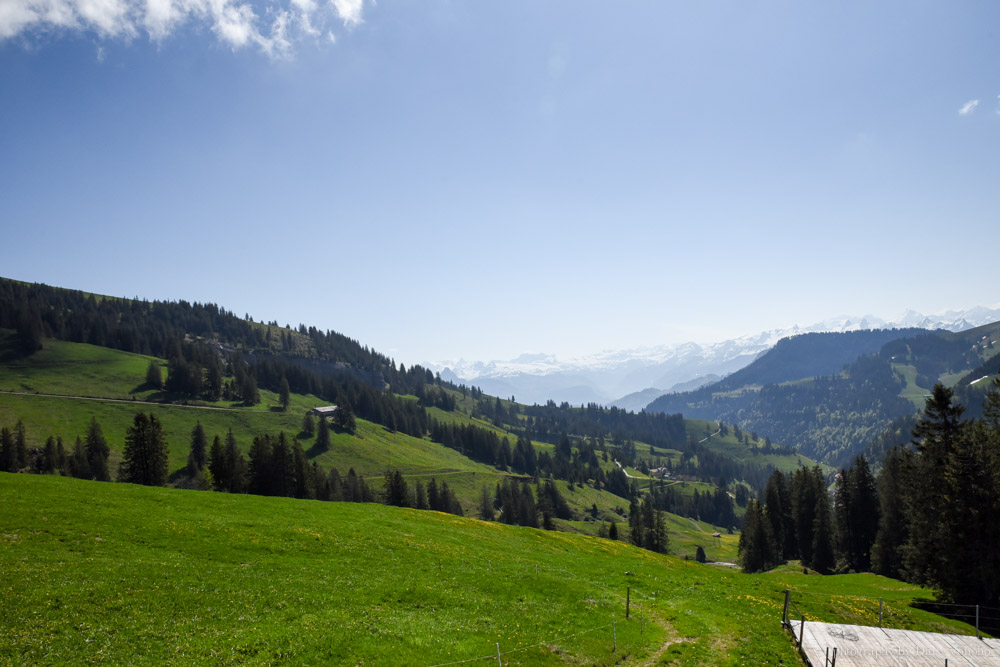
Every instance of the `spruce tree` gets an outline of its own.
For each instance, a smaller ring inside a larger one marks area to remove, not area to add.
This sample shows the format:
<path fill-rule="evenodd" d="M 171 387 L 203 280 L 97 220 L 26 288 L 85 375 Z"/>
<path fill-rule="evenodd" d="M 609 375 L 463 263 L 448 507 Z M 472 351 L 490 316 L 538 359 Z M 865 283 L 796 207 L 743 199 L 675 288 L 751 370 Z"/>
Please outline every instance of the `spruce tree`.
<path fill-rule="evenodd" d="M 14 445 L 14 440 L 13 435 L 8 428 L 4 427 L 0 431 L 0 470 L 7 472 L 16 472 L 17 457 Z"/>
<path fill-rule="evenodd" d="M 479 502 L 479 518 L 486 521 L 493 521 L 495 518 L 495 512 L 493 499 L 490 495 L 488 488 L 484 485 L 481 490 Z"/>
<path fill-rule="evenodd" d="M 14 433 L 14 443 L 16 471 L 22 470 L 28 466 L 28 453 L 26 432 L 26 428 L 22 420 L 19 420 L 15 426 Z"/>
<path fill-rule="evenodd" d="M 103 435 L 102 428 L 93 416 L 88 426 L 85 441 L 85 448 L 89 469 L 93 478 L 99 481 L 110 481 L 111 477 L 108 467 L 108 460 L 110 453 L 110 448 Z"/>
<path fill-rule="evenodd" d="M 159 390 L 163 389 L 163 382 L 162 375 L 159 363 L 155 360 L 150 360 L 146 371 L 145 384 L 150 387 Z"/>
<path fill-rule="evenodd" d="M 879 526 L 872 552 L 872 567 L 874 572 L 892 578 L 902 578 L 904 571 L 903 551 L 909 537 L 909 518 L 906 505 L 906 497 L 914 455 L 912 451 L 896 446 L 886 455 L 877 482 L 880 509 L 879 518 Z"/>
<path fill-rule="evenodd" d="M 243 493 L 247 492 L 248 465 L 245 457 L 239 447 L 230 427 L 227 434 L 224 451 L 225 463 L 225 468 L 228 474 L 228 491 L 231 493 Z"/>
<path fill-rule="evenodd" d="M 833 544 L 833 531 L 831 511 L 829 496 L 824 489 L 818 494 L 815 512 L 812 552 L 810 567 L 823 574 L 828 574 L 834 571 L 836 560 Z"/>
<path fill-rule="evenodd" d="M 123 482 L 154 486 L 162 486 L 166 484 L 168 473 L 168 451 L 163 435 L 162 425 L 156 415 L 140 412 L 135 415 L 132 425 L 127 429 L 122 461 L 119 468 L 118 479 Z"/>
<path fill-rule="evenodd" d="M 331 445 L 330 427 L 326 419 L 322 417 L 319 420 L 318 429 L 314 446 L 317 452 L 321 453 L 329 450 Z"/>
<path fill-rule="evenodd" d="M 747 506 L 740 538 L 738 550 L 738 556 L 743 572 L 748 573 L 761 572 L 771 568 L 776 563 L 774 538 L 770 531 L 770 523 L 765 520 L 763 509 L 758 501 L 752 499 Z"/>
<path fill-rule="evenodd" d="M 42 474 L 50 474 L 55 473 L 59 469 L 58 460 L 57 446 L 55 437 L 49 436 L 47 439 L 39 467 Z"/>
<path fill-rule="evenodd" d="M 195 475 L 206 467 L 207 459 L 207 437 L 204 430 L 199 420 L 192 431 L 190 449 L 188 460 L 188 471 L 190 475 Z"/>
<path fill-rule="evenodd" d="M 213 488 L 217 491 L 228 491 L 229 483 L 229 475 L 226 469 L 226 461 L 221 439 L 218 435 L 215 435 L 208 456 L 208 467 L 212 477 Z"/>
<path fill-rule="evenodd" d="M 947 575 L 942 558 L 949 550 L 950 533 L 947 506 L 952 489 L 944 473 L 956 451 L 964 424 L 960 418 L 965 409 L 954 403 L 953 391 L 937 383 L 926 401 L 924 415 L 912 430 L 914 447 L 918 453 L 907 490 L 909 525 L 909 539 L 905 562 L 906 574 L 915 581 L 934 587 L 945 588 Z"/>
<path fill-rule="evenodd" d="M 81 438 L 77 436 L 72 454 L 69 456 L 68 467 L 70 476 L 80 479 L 92 479 L 92 477 L 83 443 Z"/>
<path fill-rule="evenodd" d="M 291 393 L 288 381 L 286 377 L 282 376 L 279 388 L 279 401 L 283 411 L 287 411 L 290 401 L 290 395 Z"/>

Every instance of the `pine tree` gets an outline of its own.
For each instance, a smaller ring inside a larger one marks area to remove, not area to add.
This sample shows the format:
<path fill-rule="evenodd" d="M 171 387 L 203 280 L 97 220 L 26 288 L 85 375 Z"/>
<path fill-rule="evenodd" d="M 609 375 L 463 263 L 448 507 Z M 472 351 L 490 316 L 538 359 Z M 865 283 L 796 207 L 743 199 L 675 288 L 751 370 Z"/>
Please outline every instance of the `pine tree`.
<path fill-rule="evenodd" d="M 488 488 L 484 485 L 481 490 L 479 502 L 479 518 L 486 521 L 493 521 L 495 518 L 495 512 L 493 499 L 490 495 Z"/>
<path fill-rule="evenodd" d="M 208 458 L 208 467 L 212 477 L 213 488 L 217 491 L 228 491 L 229 483 L 229 474 L 226 468 L 226 461 L 221 439 L 217 434 L 213 439 Z"/>
<path fill-rule="evenodd" d="M 318 430 L 315 441 L 314 446 L 317 452 L 321 453 L 329 450 L 331 445 L 330 427 L 326 419 L 321 417 L 319 420 Z"/>
<path fill-rule="evenodd" d="M 907 493 L 909 524 L 909 542 L 906 550 L 905 567 L 908 577 L 919 583 L 941 588 L 947 585 L 948 567 L 957 567 L 957 563 L 945 564 L 944 557 L 949 551 L 950 530 L 948 504 L 952 490 L 945 473 L 958 448 L 960 436 L 965 424 L 960 418 L 965 409 L 954 403 L 953 391 L 937 383 L 926 401 L 924 415 L 913 429 L 913 445 L 918 453 Z"/>
<path fill-rule="evenodd" d="M 848 510 L 849 531 L 848 544 L 848 560 L 851 569 L 857 572 L 868 572 L 871 568 L 871 554 L 878 531 L 880 509 L 877 485 L 866 458 L 859 454 L 849 472 L 850 490 L 849 494 L 850 502 Z"/>
<path fill-rule="evenodd" d="M 906 505 L 906 497 L 914 453 L 901 447 L 894 447 L 885 457 L 877 482 L 880 509 L 879 516 L 879 526 L 872 552 L 872 567 L 874 572 L 892 578 L 901 578 L 904 572 L 903 551 L 909 540 L 909 518 Z"/>
<path fill-rule="evenodd" d="M 73 451 L 68 460 L 68 467 L 70 476 L 80 479 L 92 479 L 92 477 L 83 443 L 81 438 L 78 435 L 75 442 Z"/>
<path fill-rule="evenodd" d="M 85 449 L 90 472 L 94 479 L 101 481 L 110 481 L 111 479 L 108 467 L 108 460 L 110 453 L 110 448 L 96 419 L 92 417 L 88 427 L 85 439 Z"/>
<path fill-rule="evenodd" d="M 14 433 L 15 471 L 22 470 L 28 466 L 28 453 L 26 432 L 26 428 L 22 420 L 19 420 L 15 426 Z"/>
<path fill-rule="evenodd" d="M 619 538 L 619 532 L 617 524 L 615 520 L 612 520 L 608 530 L 608 538 L 617 541 Z"/>
<path fill-rule="evenodd" d="M 163 387 L 163 379 L 159 363 L 155 360 L 150 360 L 149 364 L 146 371 L 145 382 L 146 385 L 157 390 L 161 390 Z"/>
<path fill-rule="evenodd" d="M 50 474 L 55 473 L 59 469 L 58 460 L 57 446 L 55 437 L 49 436 L 46 441 L 39 467 L 39 472 L 46 474 Z"/>
<path fill-rule="evenodd" d="M 225 466 L 228 475 L 227 484 L 227 490 L 231 493 L 247 493 L 248 463 L 239 447 L 230 427 L 227 434 L 224 450 Z"/>
<path fill-rule="evenodd" d="M 761 572 L 771 568 L 776 562 L 775 553 L 776 549 L 773 535 L 770 532 L 770 523 L 765 520 L 763 509 L 757 500 L 751 500 L 747 506 L 740 538 L 738 552 L 738 558 L 744 573 L 752 573 Z"/>
<path fill-rule="evenodd" d="M 832 573 L 836 564 L 836 560 L 833 545 L 833 531 L 831 511 L 829 496 L 824 489 L 818 494 L 815 514 L 813 536 L 812 555 L 810 563 L 810 567 L 823 574 Z"/>
<path fill-rule="evenodd" d="M 155 415 L 140 412 L 135 415 L 132 425 L 127 429 L 122 461 L 119 468 L 118 479 L 123 482 L 154 486 L 162 486 L 166 484 L 168 473 L 168 453 L 160 421 Z"/>
<path fill-rule="evenodd" d="M 288 381 L 286 377 L 282 376 L 279 389 L 279 401 L 283 411 L 287 411 L 290 401 L 290 395 L 291 393 Z"/>
<path fill-rule="evenodd" d="M 0 430 L 0 470 L 7 472 L 16 472 L 17 457 L 15 449 L 13 435 L 8 428 L 4 427 Z"/>
<path fill-rule="evenodd" d="M 776 562 L 783 562 L 789 558 L 793 558 L 797 555 L 795 528 L 793 520 L 790 493 L 787 482 L 781 471 L 775 470 L 769 478 L 765 488 L 765 501 L 764 516 L 770 525 L 775 544 L 775 556 Z"/>
<path fill-rule="evenodd" d="M 188 473 L 193 476 L 205 468 L 207 461 L 207 437 L 204 430 L 199 420 L 192 431 L 190 449 L 188 460 Z"/>
<path fill-rule="evenodd" d="M 310 437 L 314 436 L 316 431 L 315 421 L 311 412 L 306 412 L 303 418 L 302 430 L 303 436 Z"/>

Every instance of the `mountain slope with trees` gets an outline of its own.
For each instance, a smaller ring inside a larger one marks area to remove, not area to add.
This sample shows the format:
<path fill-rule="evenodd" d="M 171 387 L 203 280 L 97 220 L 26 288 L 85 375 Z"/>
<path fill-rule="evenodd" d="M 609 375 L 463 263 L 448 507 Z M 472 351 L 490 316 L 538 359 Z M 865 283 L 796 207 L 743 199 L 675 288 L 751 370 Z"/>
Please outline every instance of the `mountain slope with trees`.
<path fill-rule="evenodd" d="M 871 344 L 887 337 L 892 338 L 872 354 L 863 354 L 837 372 L 824 375 L 793 377 L 804 368 L 819 370 L 824 364 L 808 361 L 807 346 L 792 338 L 735 375 L 694 392 L 660 397 L 648 406 L 647 411 L 681 413 L 690 418 L 713 419 L 735 424 L 799 448 L 805 454 L 832 464 L 845 464 L 876 441 L 895 419 L 912 415 L 935 383 L 951 380 L 975 404 L 983 391 L 971 386 L 973 371 L 991 375 L 1000 367 L 996 343 L 1000 322 L 959 333 L 938 332 L 930 333 L 856 332 L 869 334 L 860 338 L 854 334 L 821 334 L 814 340 L 823 342 L 822 350 L 839 350 L 836 362 L 857 349 L 852 346 L 835 343 L 843 335 Z"/>

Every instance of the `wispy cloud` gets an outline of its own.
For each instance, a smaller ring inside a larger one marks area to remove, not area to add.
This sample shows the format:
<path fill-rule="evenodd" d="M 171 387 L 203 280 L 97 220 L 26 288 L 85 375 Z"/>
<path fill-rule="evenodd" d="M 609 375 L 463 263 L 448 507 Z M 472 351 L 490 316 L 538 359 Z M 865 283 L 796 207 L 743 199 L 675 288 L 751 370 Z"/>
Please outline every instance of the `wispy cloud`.
<path fill-rule="evenodd" d="M 186 27 L 204 25 L 220 42 L 234 50 L 249 47 L 255 48 L 273 58 L 289 57 L 297 40 L 314 39 L 324 33 L 334 35 L 327 24 L 341 22 L 349 29 L 363 22 L 364 0 L 264 0 L 258 3 L 247 0 L 0 0 L 0 42 L 17 37 L 29 38 L 66 32 L 91 33 L 101 41 L 116 40 L 126 42 L 143 37 L 157 42 Z"/>
<path fill-rule="evenodd" d="M 959 110 L 959 115 L 968 115 L 972 113 L 976 108 L 979 104 L 979 99 L 973 99 L 964 104 Z"/>

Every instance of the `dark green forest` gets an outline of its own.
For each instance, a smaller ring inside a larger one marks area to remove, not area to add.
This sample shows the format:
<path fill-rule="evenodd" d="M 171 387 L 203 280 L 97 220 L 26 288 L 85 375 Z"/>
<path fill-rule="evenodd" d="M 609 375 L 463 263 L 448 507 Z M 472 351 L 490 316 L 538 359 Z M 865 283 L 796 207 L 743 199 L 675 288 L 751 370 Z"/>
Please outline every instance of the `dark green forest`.
<path fill-rule="evenodd" d="M 769 479 L 761 498 L 748 505 L 740 547 L 743 570 L 757 573 L 794 558 L 821 573 L 870 571 L 938 589 L 942 601 L 966 605 L 1000 605 L 1000 438 L 1000 380 L 995 380 L 982 402 L 980 418 L 965 419 L 965 408 L 957 402 L 953 391 L 937 383 L 912 429 L 910 444 L 891 448 L 876 479 L 866 458 L 861 456 L 835 476 L 832 501 L 819 468 L 797 470 L 789 479 L 777 471 Z"/>

